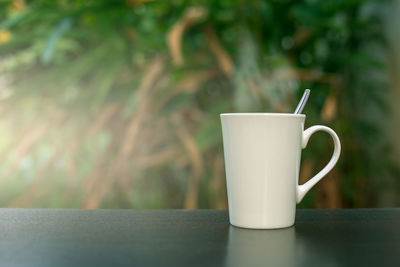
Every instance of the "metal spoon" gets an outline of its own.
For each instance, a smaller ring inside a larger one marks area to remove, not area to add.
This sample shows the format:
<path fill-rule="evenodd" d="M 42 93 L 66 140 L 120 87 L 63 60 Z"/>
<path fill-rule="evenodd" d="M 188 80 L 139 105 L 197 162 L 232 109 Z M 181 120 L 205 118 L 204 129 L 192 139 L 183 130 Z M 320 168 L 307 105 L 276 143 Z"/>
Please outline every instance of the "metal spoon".
<path fill-rule="evenodd" d="M 303 110 L 305 106 L 305 104 L 306 104 L 310 93 L 310 89 L 306 89 L 304 92 L 302 97 L 299 103 L 294 112 L 294 114 L 300 114 Z"/>

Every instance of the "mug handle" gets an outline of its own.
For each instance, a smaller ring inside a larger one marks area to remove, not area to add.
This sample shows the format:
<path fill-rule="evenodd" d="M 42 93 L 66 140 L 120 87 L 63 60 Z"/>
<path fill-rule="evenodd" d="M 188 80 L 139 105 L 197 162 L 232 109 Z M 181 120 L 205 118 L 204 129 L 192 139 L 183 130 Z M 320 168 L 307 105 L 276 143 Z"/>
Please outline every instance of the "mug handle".
<path fill-rule="evenodd" d="M 334 151 L 332 156 L 330 160 L 326 166 L 318 173 L 308 181 L 302 185 L 297 185 L 296 202 L 300 203 L 303 198 L 308 191 L 317 183 L 334 167 L 338 160 L 340 155 L 341 150 L 341 146 L 340 141 L 337 135 L 331 128 L 325 126 L 318 125 L 310 127 L 303 132 L 302 143 L 302 150 L 307 146 L 308 141 L 312 134 L 318 131 L 323 131 L 329 133 L 332 138 L 334 142 Z"/>

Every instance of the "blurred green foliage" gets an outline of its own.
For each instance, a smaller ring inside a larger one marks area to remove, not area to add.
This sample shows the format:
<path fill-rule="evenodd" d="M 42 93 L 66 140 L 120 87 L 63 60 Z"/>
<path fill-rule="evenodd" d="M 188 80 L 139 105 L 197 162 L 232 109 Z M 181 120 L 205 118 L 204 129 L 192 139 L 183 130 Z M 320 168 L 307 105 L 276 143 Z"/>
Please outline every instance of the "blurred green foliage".
<path fill-rule="evenodd" d="M 379 206 L 382 195 L 394 188 L 398 192 L 400 187 L 395 181 L 397 171 L 389 159 L 390 144 L 384 128 L 388 113 L 387 96 L 388 90 L 385 41 L 382 20 L 389 5 L 386 1 L 340 0 L 335 1 L 293 0 L 253 1 L 229 0 L 186 1 L 102 0 L 65 0 L 5 1 L 0 2 L 0 200 L 1 206 L 35 207 L 135 208 L 227 208 L 219 112 L 292 112 L 304 88 L 311 88 L 312 95 L 305 110 L 307 117 L 306 125 L 325 124 L 336 130 L 341 138 L 343 149 L 339 167 L 303 200 L 302 207 L 364 207 Z M 327 163 L 332 147 L 329 137 L 316 135 L 303 153 L 302 182 Z"/>

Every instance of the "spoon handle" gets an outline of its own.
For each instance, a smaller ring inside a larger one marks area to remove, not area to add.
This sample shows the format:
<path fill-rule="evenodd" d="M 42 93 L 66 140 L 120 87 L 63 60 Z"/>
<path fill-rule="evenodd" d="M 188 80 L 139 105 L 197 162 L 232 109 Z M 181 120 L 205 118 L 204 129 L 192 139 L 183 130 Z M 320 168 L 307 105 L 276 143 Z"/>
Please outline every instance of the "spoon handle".
<path fill-rule="evenodd" d="M 294 112 L 294 114 L 300 114 L 303 110 L 308 99 L 310 93 L 310 89 L 306 89 L 304 92 L 302 97 L 299 103 Z"/>

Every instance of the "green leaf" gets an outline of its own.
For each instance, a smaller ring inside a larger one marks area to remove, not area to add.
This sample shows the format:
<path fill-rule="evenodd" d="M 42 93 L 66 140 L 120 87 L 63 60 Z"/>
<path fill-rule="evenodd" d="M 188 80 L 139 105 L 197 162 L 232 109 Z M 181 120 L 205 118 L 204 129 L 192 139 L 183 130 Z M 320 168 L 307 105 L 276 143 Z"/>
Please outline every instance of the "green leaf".
<path fill-rule="evenodd" d="M 56 46 L 63 34 L 64 34 L 69 30 L 72 25 L 72 19 L 70 18 L 63 18 L 65 19 L 61 20 L 51 33 L 43 50 L 42 58 L 41 58 L 43 63 L 47 64 L 51 62 Z"/>

